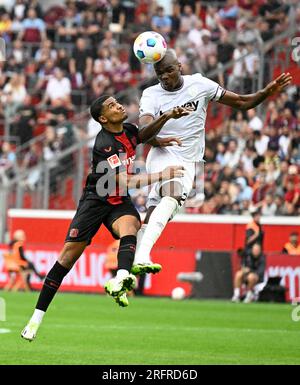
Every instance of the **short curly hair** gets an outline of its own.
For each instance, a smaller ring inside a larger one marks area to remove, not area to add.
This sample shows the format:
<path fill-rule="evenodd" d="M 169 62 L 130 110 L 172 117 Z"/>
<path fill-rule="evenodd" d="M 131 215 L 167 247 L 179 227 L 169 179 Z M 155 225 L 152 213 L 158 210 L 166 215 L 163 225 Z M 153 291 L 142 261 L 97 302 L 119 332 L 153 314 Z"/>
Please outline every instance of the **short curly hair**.
<path fill-rule="evenodd" d="M 90 108 L 90 113 L 92 117 L 96 122 L 100 123 L 99 120 L 99 116 L 100 116 L 102 112 L 103 104 L 111 95 L 105 94 L 95 100 L 92 104 Z"/>

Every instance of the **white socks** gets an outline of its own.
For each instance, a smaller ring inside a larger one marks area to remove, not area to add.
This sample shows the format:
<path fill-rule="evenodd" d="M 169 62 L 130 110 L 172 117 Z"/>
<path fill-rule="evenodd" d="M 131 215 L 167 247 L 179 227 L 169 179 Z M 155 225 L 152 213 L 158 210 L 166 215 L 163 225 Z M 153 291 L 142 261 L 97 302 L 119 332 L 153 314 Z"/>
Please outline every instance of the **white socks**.
<path fill-rule="evenodd" d="M 124 279 L 125 278 L 129 275 L 129 272 L 125 269 L 121 269 L 117 271 L 117 273 L 116 278 L 120 280 Z"/>
<path fill-rule="evenodd" d="M 143 256 L 143 258 L 139 257 L 141 255 L 140 250 L 141 245 L 144 234 L 147 227 L 147 224 L 143 224 L 137 234 L 137 240 L 136 251 L 133 265 L 140 263 L 147 263 L 151 262 L 150 260 L 150 256 Z M 139 259 L 137 258 L 138 256 L 139 258 Z"/>
<path fill-rule="evenodd" d="M 30 321 L 32 321 L 34 323 L 40 324 L 42 321 L 45 314 L 45 312 L 41 310 L 37 309 L 35 309 Z"/>
<path fill-rule="evenodd" d="M 134 264 L 141 263 L 145 263 L 150 262 L 150 253 L 153 246 L 161 234 L 176 208 L 177 210 L 178 204 L 177 200 L 171 197 L 163 197 L 152 213 L 150 217 L 148 225 L 143 225 L 141 229 L 139 230 L 137 238 L 137 247 Z"/>
<path fill-rule="evenodd" d="M 239 297 L 240 295 L 240 288 L 235 288 L 234 291 L 234 295 L 235 297 Z"/>

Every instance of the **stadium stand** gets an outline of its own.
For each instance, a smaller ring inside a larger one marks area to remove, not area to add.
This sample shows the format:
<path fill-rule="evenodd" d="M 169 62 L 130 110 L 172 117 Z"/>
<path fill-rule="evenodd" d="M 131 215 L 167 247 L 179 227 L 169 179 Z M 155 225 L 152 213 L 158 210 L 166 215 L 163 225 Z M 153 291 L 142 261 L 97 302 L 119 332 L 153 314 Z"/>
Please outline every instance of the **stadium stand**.
<path fill-rule="evenodd" d="M 141 64 L 133 55 L 131 47 L 136 35 L 151 28 L 162 33 L 177 53 L 186 74 L 199 71 L 222 85 L 240 93 L 251 93 L 284 70 L 291 71 L 295 84 L 274 100 L 269 100 L 257 109 L 245 113 L 234 111 L 217 104 L 209 106 L 207 123 L 205 182 L 198 180 L 185 208 L 187 213 L 246 214 L 254 207 L 260 207 L 264 215 L 300 215 L 300 181 L 299 177 L 300 157 L 300 77 L 299 64 L 290 53 L 289 38 L 299 36 L 300 7 L 297 1 L 234 0 L 220 1 L 120 1 L 116 0 L 66 1 L 64 5 L 55 5 L 45 8 L 36 0 L 17 0 L 1 4 L 0 13 L 0 36 L 6 41 L 6 61 L 0 62 L 0 171 L 2 202 L 1 213 L 10 207 L 74 209 L 89 167 L 89 143 L 96 130 L 91 128 L 87 108 L 91 101 L 104 92 L 118 95 L 121 102 L 126 105 L 130 121 L 138 122 L 138 101 L 142 90 L 155 82 L 152 66 Z M 133 191 L 133 199 L 139 210 L 144 213 L 147 190 Z M 139 160 L 143 160 L 148 150 L 146 146 L 138 151 Z"/>

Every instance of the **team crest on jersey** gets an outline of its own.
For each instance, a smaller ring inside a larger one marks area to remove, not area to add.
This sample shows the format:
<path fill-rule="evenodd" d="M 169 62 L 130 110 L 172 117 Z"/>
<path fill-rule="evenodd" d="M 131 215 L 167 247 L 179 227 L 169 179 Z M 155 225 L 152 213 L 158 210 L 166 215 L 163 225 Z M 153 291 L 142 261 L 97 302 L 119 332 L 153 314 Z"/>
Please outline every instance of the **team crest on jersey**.
<path fill-rule="evenodd" d="M 111 168 L 114 169 L 121 165 L 122 165 L 122 163 L 118 155 L 116 154 L 113 155 L 107 158 L 107 160 Z"/>

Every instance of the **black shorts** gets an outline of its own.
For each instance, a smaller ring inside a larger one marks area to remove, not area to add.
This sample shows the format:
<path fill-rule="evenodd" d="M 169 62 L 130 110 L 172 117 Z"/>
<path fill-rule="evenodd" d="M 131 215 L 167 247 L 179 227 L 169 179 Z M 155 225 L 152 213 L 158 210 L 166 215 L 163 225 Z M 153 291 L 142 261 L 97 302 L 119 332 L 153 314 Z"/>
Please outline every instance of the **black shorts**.
<path fill-rule="evenodd" d="M 113 205 L 103 202 L 96 198 L 95 200 L 94 193 L 84 192 L 81 198 L 75 215 L 70 225 L 65 242 L 78 242 L 87 241 L 89 245 L 102 224 L 104 224 L 115 239 L 119 239 L 118 235 L 113 232 L 112 225 L 117 219 L 125 215 L 131 215 L 137 218 L 139 222 L 141 221 L 138 211 L 136 210 L 129 197 L 124 197 L 123 203 L 117 205 Z"/>

